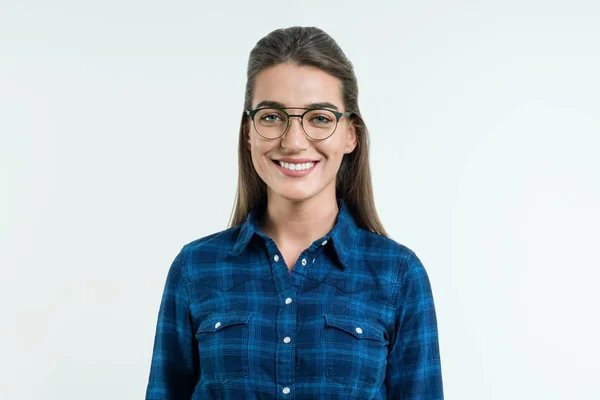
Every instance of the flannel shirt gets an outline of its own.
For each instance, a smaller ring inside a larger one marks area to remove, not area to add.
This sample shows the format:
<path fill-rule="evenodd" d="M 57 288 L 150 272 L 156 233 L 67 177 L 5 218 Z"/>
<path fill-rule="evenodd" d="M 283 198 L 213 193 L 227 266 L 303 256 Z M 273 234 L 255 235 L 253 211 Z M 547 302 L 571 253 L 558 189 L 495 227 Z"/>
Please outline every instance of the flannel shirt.
<path fill-rule="evenodd" d="M 258 225 L 261 210 L 253 209 L 243 224 L 196 240 L 182 247 L 169 269 L 159 311 L 146 396 L 146 400 L 231 399 L 362 399 L 442 400 L 443 394 L 436 314 L 430 282 L 424 266 L 413 251 L 393 240 L 358 227 L 344 201 L 338 198 L 339 211 L 335 225 L 330 232 L 303 251 L 290 272 L 275 242 L 261 231 Z"/>

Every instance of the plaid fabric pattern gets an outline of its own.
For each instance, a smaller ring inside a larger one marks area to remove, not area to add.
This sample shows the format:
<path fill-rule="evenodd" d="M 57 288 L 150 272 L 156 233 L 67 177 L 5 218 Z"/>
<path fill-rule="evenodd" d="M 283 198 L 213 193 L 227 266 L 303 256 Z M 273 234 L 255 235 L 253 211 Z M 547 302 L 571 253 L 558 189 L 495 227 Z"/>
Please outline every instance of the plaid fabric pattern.
<path fill-rule="evenodd" d="M 359 228 L 345 203 L 338 199 L 340 209 L 335 226 L 330 232 L 302 252 L 290 274 L 275 242 L 258 229 L 259 210 L 253 210 L 243 224 L 194 241 L 184 246 L 174 260 L 168 273 L 159 312 L 153 354 L 146 394 L 146 400 L 228 399 L 362 399 L 443 400 L 442 380 L 435 307 L 429 279 L 424 267 L 414 252 L 395 241 Z"/>

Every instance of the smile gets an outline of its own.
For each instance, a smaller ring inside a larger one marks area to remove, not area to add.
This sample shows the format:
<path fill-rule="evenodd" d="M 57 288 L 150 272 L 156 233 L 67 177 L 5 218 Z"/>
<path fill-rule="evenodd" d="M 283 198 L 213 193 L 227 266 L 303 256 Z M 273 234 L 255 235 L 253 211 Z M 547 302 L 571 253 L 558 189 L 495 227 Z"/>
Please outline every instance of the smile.
<path fill-rule="evenodd" d="M 294 171 L 300 171 L 310 169 L 316 164 L 314 162 L 310 162 L 297 164 L 290 163 L 279 161 L 276 162 L 282 167 L 289 170 Z"/>
<path fill-rule="evenodd" d="M 291 163 L 278 160 L 273 160 L 273 162 L 282 173 L 288 177 L 299 178 L 305 177 L 315 170 L 317 165 L 320 161 L 312 161 L 300 163 Z"/>

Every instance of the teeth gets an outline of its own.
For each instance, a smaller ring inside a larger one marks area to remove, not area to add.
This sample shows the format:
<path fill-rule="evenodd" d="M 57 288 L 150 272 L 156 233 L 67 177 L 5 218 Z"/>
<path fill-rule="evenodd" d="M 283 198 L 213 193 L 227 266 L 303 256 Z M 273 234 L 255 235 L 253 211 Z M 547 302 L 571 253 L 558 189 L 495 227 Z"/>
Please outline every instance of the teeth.
<path fill-rule="evenodd" d="M 312 168 L 315 164 L 312 162 L 298 164 L 294 164 L 285 162 L 279 161 L 279 164 L 284 168 L 291 170 L 304 170 Z"/>

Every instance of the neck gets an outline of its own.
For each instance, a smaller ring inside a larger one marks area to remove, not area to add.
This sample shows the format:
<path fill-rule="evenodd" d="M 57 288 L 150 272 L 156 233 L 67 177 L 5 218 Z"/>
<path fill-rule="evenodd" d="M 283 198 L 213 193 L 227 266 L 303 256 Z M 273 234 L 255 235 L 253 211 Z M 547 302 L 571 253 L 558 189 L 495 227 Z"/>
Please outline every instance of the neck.
<path fill-rule="evenodd" d="M 267 207 L 262 223 L 261 229 L 277 243 L 307 247 L 315 241 L 328 233 L 335 224 L 339 209 L 335 195 L 324 198 L 317 198 L 301 201 L 295 201 L 283 198 L 275 194 L 269 193 Z"/>

